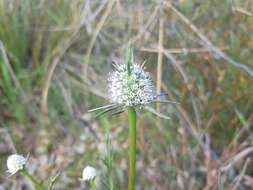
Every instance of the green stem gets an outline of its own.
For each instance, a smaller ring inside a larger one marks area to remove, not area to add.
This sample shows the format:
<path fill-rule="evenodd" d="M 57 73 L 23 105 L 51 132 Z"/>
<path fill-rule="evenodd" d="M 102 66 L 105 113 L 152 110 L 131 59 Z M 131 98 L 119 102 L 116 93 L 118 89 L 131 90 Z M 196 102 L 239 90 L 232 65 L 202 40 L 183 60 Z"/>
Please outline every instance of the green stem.
<path fill-rule="evenodd" d="M 97 190 L 96 186 L 95 181 L 94 179 L 90 180 L 89 181 L 89 182 L 92 188 L 92 190 Z"/>
<path fill-rule="evenodd" d="M 129 167 L 129 173 L 128 190 L 134 190 L 135 184 L 135 171 L 136 153 L 136 112 L 134 108 L 135 107 L 128 107 L 128 114 L 129 126 L 130 144 Z"/>
<path fill-rule="evenodd" d="M 30 175 L 28 171 L 24 168 L 24 169 L 20 171 L 21 174 L 31 181 L 31 182 L 35 187 L 37 190 L 46 190 L 46 188 L 31 175 Z"/>
<path fill-rule="evenodd" d="M 57 173 L 51 180 L 50 184 L 49 185 L 48 190 L 52 190 L 54 185 L 59 178 L 59 177 L 61 173 Z"/>

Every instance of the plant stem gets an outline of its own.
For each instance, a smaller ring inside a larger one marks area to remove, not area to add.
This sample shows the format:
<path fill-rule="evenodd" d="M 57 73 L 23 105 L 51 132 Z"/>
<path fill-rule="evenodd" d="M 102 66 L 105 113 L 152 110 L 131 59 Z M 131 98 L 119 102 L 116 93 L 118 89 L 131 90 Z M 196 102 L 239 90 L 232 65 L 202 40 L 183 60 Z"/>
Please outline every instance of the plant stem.
<path fill-rule="evenodd" d="M 96 185 L 94 179 L 90 179 L 92 180 L 89 180 L 89 182 L 92 188 L 92 190 L 97 190 Z"/>
<path fill-rule="evenodd" d="M 31 175 L 30 175 L 28 171 L 24 168 L 24 169 L 20 171 L 21 174 L 31 181 L 31 182 L 35 187 L 37 190 L 46 190 L 46 188 Z"/>
<path fill-rule="evenodd" d="M 136 153 L 136 112 L 134 108 L 134 107 L 129 106 L 128 108 L 128 112 L 129 128 L 130 144 L 129 166 L 129 173 L 128 190 L 134 190 L 135 184 L 135 171 Z"/>
<path fill-rule="evenodd" d="M 52 190 L 54 185 L 58 179 L 61 173 L 57 173 L 51 180 L 51 181 L 49 185 L 48 190 Z"/>

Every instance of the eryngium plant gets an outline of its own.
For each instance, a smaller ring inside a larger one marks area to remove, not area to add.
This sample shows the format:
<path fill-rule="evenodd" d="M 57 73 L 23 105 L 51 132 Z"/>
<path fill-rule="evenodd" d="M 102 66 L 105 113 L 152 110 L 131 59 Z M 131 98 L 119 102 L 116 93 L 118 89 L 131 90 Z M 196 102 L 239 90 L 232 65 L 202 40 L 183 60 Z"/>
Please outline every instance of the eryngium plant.
<path fill-rule="evenodd" d="M 136 151 L 136 124 L 137 118 L 135 108 L 140 107 L 144 107 L 150 103 L 155 102 L 160 102 L 173 103 L 175 102 L 157 100 L 158 95 L 155 94 L 155 89 L 153 81 L 150 75 L 145 71 L 144 64 L 140 66 L 134 62 L 133 56 L 133 52 L 130 47 L 127 52 L 126 61 L 125 63 L 121 64 L 118 63 L 114 65 L 115 70 L 109 75 L 108 82 L 108 91 L 110 100 L 112 104 L 107 105 L 97 108 L 91 110 L 88 112 L 100 111 L 96 116 L 100 116 L 110 111 L 113 114 L 117 114 L 125 111 L 126 109 L 128 112 L 129 134 L 129 167 L 128 190 L 134 190 L 135 184 L 135 173 Z M 160 113 L 156 115 L 161 116 Z"/>
<path fill-rule="evenodd" d="M 7 162 L 6 164 L 8 169 L 7 172 L 10 173 L 10 176 L 17 174 L 20 174 L 27 178 L 35 188 L 37 190 L 52 190 L 53 188 L 54 183 L 55 183 L 59 176 L 59 174 L 58 174 L 52 178 L 48 187 L 47 187 L 41 182 L 37 180 L 35 176 L 30 174 L 26 167 L 26 164 L 28 160 L 28 155 L 26 158 L 22 155 L 18 154 L 12 154 L 7 158 Z"/>
<path fill-rule="evenodd" d="M 46 190 L 46 189 L 43 185 L 43 184 L 38 181 L 33 175 L 29 174 L 29 173 L 26 168 L 26 164 L 28 159 L 28 157 L 26 158 L 21 155 L 17 154 L 11 154 L 7 159 L 7 164 L 8 172 L 12 175 L 19 173 L 27 178 L 34 186 L 37 190 Z"/>

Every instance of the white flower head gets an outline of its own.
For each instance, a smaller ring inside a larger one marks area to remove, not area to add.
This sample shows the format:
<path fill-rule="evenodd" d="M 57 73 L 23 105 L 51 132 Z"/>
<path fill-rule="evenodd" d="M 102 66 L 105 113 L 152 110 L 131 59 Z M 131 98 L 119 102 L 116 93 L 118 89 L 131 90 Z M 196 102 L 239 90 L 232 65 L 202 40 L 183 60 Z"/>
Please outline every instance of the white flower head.
<path fill-rule="evenodd" d="M 10 155 L 7 159 L 7 164 L 8 172 L 12 175 L 13 175 L 19 171 L 23 169 L 27 161 L 27 158 L 26 158 L 21 155 L 15 154 Z"/>
<path fill-rule="evenodd" d="M 110 74 L 108 80 L 108 88 L 110 99 L 113 103 L 120 104 L 126 106 L 139 106 L 146 105 L 154 100 L 156 96 L 155 95 L 154 84 L 152 79 L 150 75 L 146 72 L 145 71 L 143 66 L 139 66 L 138 64 L 132 63 L 130 66 L 131 73 L 129 76 L 128 71 L 127 64 L 115 64 L 115 71 L 111 73 Z"/>
<path fill-rule="evenodd" d="M 162 95 L 163 96 L 167 94 L 155 94 L 155 88 L 154 83 L 149 73 L 145 72 L 144 63 L 140 66 L 134 62 L 133 54 L 133 50 L 129 47 L 127 52 L 126 57 L 125 63 L 118 63 L 114 65 L 115 69 L 112 73 L 109 74 L 108 81 L 108 89 L 109 97 L 112 103 L 113 104 L 106 105 L 93 109 L 89 110 L 89 112 L 95 112 L 99 111 L 96 117 L 98 117 L 106 113 L 110 113 L 114 115 L 121 113 L 125 111 L 127 107 L 143 107 L 147 110 L 161 118 L 170 119 L 170 118 L 160 113 L 156 112 L 153 108 L 147 107 L 147 104 L 154 102 L 155 103 L 167 103 L 171 104 L 171 103 L 175 104 L 177 102 L 165 100 L 161 100 Z"/>
<path fill-rule="evenodd" d="M 82 174 L 82 180 L 85 181 L 93 180 L 97 175 L 97 170 L 94 168 L 90 166 L 88 166 L 84 168 Z"/>

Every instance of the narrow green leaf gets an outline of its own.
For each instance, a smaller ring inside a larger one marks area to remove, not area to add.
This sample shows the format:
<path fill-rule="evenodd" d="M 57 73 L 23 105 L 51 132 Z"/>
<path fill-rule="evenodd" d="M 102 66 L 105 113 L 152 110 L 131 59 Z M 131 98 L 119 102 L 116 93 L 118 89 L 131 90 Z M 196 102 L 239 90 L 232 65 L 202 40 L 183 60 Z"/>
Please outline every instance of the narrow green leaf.
<path fill-rule="evenodd" d="M 134 62 L 133 57 L 133 50 L 131 46 L 130 45 L 127 49 L 126 55 L 127 65 L 128 74 L 130 77 L 131 73 L 131 66 L 133 63 Z"/>

